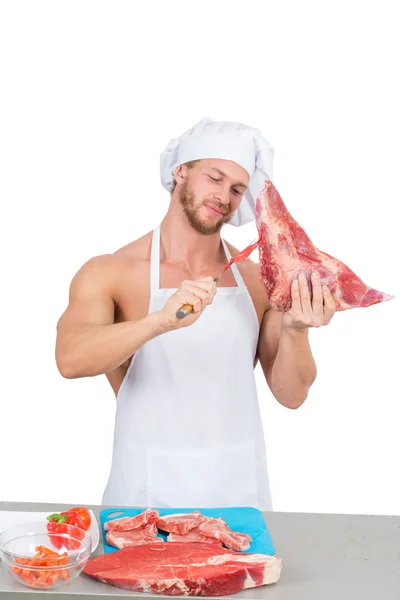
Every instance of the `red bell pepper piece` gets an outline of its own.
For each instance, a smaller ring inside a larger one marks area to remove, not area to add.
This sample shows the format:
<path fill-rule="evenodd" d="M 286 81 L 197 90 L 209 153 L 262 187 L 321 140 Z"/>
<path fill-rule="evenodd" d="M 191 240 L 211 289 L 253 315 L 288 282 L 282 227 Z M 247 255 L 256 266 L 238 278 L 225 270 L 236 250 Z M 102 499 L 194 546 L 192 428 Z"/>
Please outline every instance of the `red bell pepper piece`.
<path fill-rule="evenodd" d="M 66 522 L 59 522 L 55 519 L 51 519 L 47 526 L 51 541 L 54 547 L 58 549 L 62 548 L 63 546 L 67 549 L 77 549 L 80 545 L 79 539 L 82 540 L 86 534 L 83 529 Z M 76 539 L 73 539 L 55 535 L 53 534 L 62 534 L 66 533 L 74 537 Z M 52 516 L 51 514 L 48 518 Z"/>
<path fill-rule="evenodd" d="M 87 531 L 89 529 L 91 522 L 91 516 L 89 511 L 83 507 L 75 507 L 69 510 L 58 513 L 53 513 L 46 518 L 49 522 L 47 528 L 50 534 L 64 533 L 68 533 L 79 539 L 83 539 L 84 537 L 83 531 Z M 68 549 L 76 549 L 80 545 L 78 541 L 52 535 L 51 540 L 54 546 L 59 549 L 63 546 Z"/>

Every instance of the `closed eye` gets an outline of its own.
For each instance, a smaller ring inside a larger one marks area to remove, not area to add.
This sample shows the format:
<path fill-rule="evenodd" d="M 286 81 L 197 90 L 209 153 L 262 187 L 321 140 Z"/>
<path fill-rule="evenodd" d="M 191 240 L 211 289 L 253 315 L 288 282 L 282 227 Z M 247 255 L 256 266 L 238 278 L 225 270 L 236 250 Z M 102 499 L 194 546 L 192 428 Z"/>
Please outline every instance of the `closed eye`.
<path fill-rule="evenodd" d="M 233 189 L 233 192 L 237 195 L 242 195 L 242 193 L 241 191 L 237 189 Z M 211 180 L 215 182 L 219 182 L 220 180 L 220 179 L 212 177 L 211 175 L 208 175 Z"/>

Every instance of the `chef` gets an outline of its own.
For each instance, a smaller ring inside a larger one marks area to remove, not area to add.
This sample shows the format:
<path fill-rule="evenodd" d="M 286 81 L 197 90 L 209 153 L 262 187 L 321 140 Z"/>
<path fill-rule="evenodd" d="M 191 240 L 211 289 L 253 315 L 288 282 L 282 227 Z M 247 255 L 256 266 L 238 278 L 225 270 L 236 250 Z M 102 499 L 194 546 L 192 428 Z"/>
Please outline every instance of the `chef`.
<path fill-rule="evenodd" d="M 59 370 L 66 379 L 105 374 L 117 398 L 111 470 L 103 497 L 103 504 L 124 506 L 197 507 L 249 506 L 270 511 L 272 507 L 264 438 L 254 372 L 258 360 L 275 400 L 290 410 L 303 405 L 317 372 L 309 343 L 308 328 L 329 324 L 336 307 L 329 291 L 323 289 L 317 274 L 312 280 L 312 292 L 301 275 L 292 283 L 292 309 L 283 315 L 270 308 L 259 274 L 259 265 L 248 259 L 228 269 L 216 286 L 213 280 L 222 270 L 227 261 L 239 252 L 221 237 L 221 228 L 226 222 L 238 227 L 255 219 L 255 199 L 271 176 L 274 150 L 257 129 L 233 122 L 215 122 L 207 117 L 168 144 L 161 156 L 161 184 L 170 194 L 170 205 L 161 223 L 153 231 L 114 252 L 89 259 L 75 275 L 70 285 L 69 303 L 57 326 L 56 359 Z M 193 312 L 181 320 L 175 315 L 185 303 L 193 307 Z"/>

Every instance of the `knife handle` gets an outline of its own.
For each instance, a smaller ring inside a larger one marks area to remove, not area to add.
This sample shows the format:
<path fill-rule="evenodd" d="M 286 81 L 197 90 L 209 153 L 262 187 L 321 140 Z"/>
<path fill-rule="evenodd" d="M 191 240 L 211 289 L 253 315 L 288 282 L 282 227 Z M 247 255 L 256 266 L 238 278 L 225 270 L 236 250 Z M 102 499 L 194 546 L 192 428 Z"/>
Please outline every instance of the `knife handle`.
<path fill-rule="evenodd" d="M 178 319 L 182 319 L 185 317 L 189 314 L 193 312 L 193 306 L 189 304 L 185 304 L 176 312 L 176 316 Z M 214 278 L 214 283 L 217 284 L 222 276 L 226 269 L 224 268 L 222 272 L 218 277 Z"/>
<path fill-rule="evenodd" d="M 176 312 L 176 316 L 178 319 L 182 319 L 185 317 L 193 311 L 193 306 L 189 304 L 185 304 Z"/>

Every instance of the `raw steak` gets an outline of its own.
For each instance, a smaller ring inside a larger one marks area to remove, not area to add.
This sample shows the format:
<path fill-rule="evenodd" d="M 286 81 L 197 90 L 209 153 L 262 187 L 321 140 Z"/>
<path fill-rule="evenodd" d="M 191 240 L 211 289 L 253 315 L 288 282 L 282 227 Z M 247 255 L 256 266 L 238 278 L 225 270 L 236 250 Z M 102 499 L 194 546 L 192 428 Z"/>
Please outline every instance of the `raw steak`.
<path fill-rule="evenodd" d="M 157 536 L 158 531 L 155 523 L 151 523 L 141 528 L 127 531 L 110 530 L 106 532 L 106 540 L 109 545 L 116 547 L 120 549 L 127 547 L 131 547 L 146 543 L 165 543 L 163 539 L 158 537 Z"/>
<path fill-rule="evenodd" d="M 159 516 L 159 512 L 148 508 L 143 512 L 137 515 L 132 517 L 128 517 L 118 518 L 113 520 L 107 521 L 104 525 L 104 529 L 107 531 L 113 530 L 114 531 L 125 531 L 143 528 L 147 524 L 155 523 Z"/>
<path fill-rule="evenodd" d="M 101 582 L 129 591 L 170 595 L 184 595 L 217 596 L 232 594 L 244 589 L 275 583 L 279 580 L 282 566 L 280 557 L 259 554 L 243 554 L 230 551 L 213 544 L 190 544 L 169 542 L 164 544 L 146 544 L 89 559 L 83 570 L 86 575 Z"/>
<path fill-rule="evenodd" d="M 360 307 L 366 307 L 384 301 L 390 300 L 392 296 L 371 288 L 367 285 L 341 261 L 317 249 L 304 231 L 287 210 L 278 192 L 271 181 L 266 181 L 266 186 L 256 200 L 256 221 L 259 234 L 260 272 L 261 280 L 265 287 L 270 304 L 273 309 L 284 312 L 291 308 L 291 284 L 301 271 L 305 274 L 311 291 L 311 271 L 319 271 L 322 285 L 327 286 L 334 298 L 337 311 Z"/>
<path fill-rule="evenodd" d="M 168 535 L 167 542 L 177 542 L 194 543 L 198 542 L 209 543 L 214 543 L 218 544 L 222 547 L 222 543 L 217 540 L 217 539 L 205 536 L 206 535 L 201 534 L 198 528 L 193 529 L 187 533 L 182 535 L 171 533 Z"/>
<path fill-rule="evenodd" d="M 228 548 L 232 550 L 239 551 L 247 550 L 250 546 L 252 540 L 251 536 L 243 533 L 233 532 L 222 518 L 207 518 L 204 522 L 200 524 L 198 529 L 201 534 L 207 537 L 216 539 L 223 543 Z"/>
<path fill-rule="evenodd" d="M 199 524 L 205 520 L 205 517 L 199 512 L 192 512 L 194 513 L 176 514 L 168 515 L 158 518 L 157 523 L 158 528 L 164 531 L 180 535 L 186 534 L 193 529 L 195 529 Z"/>

